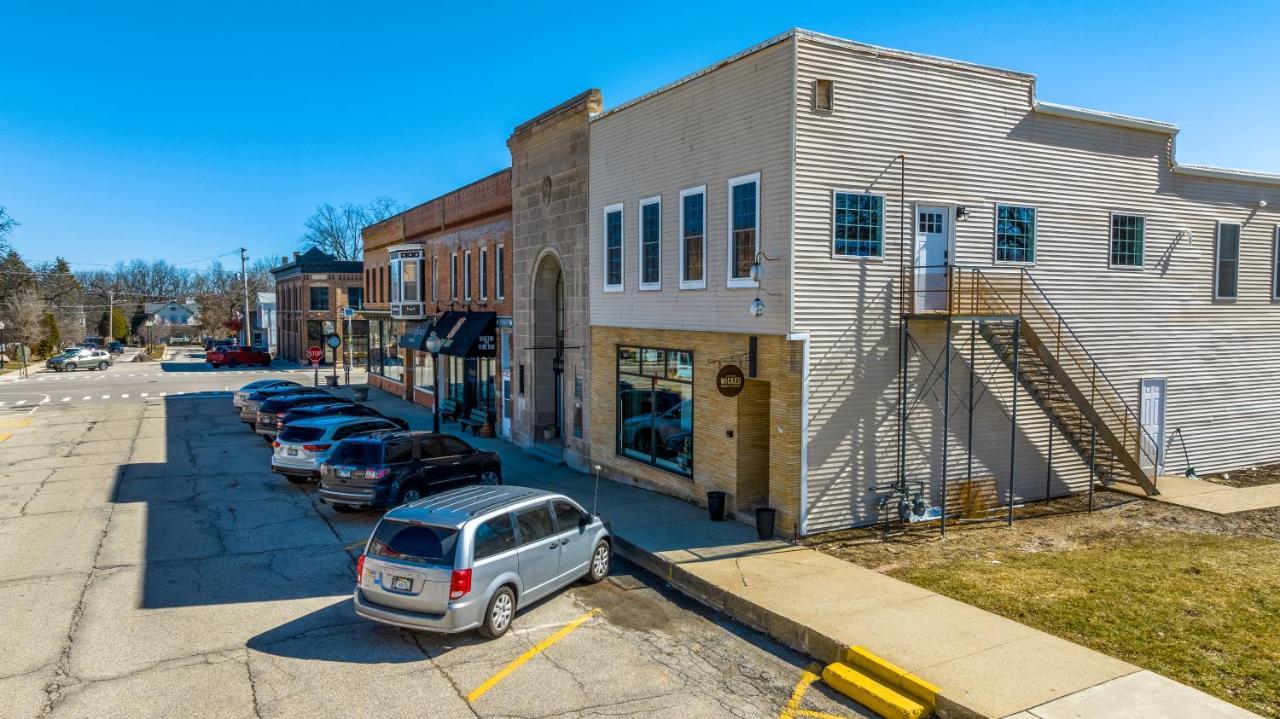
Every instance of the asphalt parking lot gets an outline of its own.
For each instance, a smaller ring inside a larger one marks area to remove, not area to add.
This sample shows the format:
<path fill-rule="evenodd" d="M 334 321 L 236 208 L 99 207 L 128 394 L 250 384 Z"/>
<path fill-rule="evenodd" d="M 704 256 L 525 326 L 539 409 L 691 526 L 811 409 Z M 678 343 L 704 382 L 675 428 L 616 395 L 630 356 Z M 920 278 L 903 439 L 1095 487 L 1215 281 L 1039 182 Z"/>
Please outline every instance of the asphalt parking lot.
<path fill-rule="evenodd" d="M 639 569 L 616 562 L 612 579 L 594 586 L 577 585 L 520 612 L 510 633 L 493 642 L 471 634 L 446 637 L 385 627 L 355 617 L 350 605 L 355 556 L 378 517 L 374 513 L 338 514 L 317 501 L 313 486 L 295 486 L 268 472 L 269 448 L 240 423 L 220 383 L 243 384 L 255 378 L 251 373 L 229 380 L 194 371 L 185 383 L 153 367 L 166 390 L 122 402 L 28 402 L 0 407 L 0 568 L 0 602 L 7 614 L 0 630 L 0 716 L 29 717 L 264 717 L 348 715 L 479 717 L 679 716 L 690 717 L 868 716 L 847 700 L 806 679 L 807 659 L 676 595 Z M 127 366 L 75 381 L 78 393 L 95 396 Z M 33 380 L 0 384 L 4 396 L 50 394 Z"/>

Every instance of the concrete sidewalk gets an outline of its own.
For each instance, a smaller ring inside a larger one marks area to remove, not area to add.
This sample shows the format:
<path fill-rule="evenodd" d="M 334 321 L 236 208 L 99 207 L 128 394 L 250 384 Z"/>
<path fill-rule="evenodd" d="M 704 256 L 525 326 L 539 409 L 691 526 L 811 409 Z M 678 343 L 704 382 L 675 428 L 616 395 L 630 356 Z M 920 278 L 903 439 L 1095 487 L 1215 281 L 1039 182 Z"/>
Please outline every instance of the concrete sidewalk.
<path fill-rule="evenodd" d="M 1150 496 L 1151 500 L 1177 505 L 1221 515 L 1267 508 L 1280 507 L 1280 484 L 1263 485 L 1250 487 L 1236 487 L 1180 476 L 1163 476 L 1158 479 L 1159 495 Z M 1146 498 L 1140 487 L 1118 482 L 1112 489 Z"/>
<path fill-rule="evenodd" d="M 502 454 L 505 482 L 563 492 L 611 521 L 619 554 L 657 574 L 685 593 L 826 663 L 840 661 L 849 647 L 860 646 L 940 687 L 937 709 L 941 716 L 1034 719 L 1148 717 L 1203 719 L 1255 717 L 1251 713 L 1163 677 L 1089 649 L 879 573 L 809 549 L 777 541 L 757 542 L 754 529 L 734 522 L 711 522 L 704 509 L 680 500 L 606 480 L 599 481 L 566 467 L 551 465 L 500 439 L 476 438 L 474 445 Z M 431 412 L 372 389 L 369 402 L 382 411 L 406 418 L 414 428 L 431 428 Z M 441 429 L 459 434 L 457 425 L 445 424 Z"/>

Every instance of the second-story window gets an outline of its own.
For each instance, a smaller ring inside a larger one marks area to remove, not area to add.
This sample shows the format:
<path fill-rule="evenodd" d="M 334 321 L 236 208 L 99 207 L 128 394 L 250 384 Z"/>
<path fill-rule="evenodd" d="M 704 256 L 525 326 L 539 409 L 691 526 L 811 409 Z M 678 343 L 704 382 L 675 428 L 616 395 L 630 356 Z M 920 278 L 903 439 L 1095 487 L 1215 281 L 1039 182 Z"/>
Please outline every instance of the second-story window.
<path fill-rule="evenodd" d="M 488 277 L 489 263 L 488 247 L 482 247 L 480 251 L 479 262 L 479 281 L 480 297 L 482 301 L 488 299 L 489 291 L 489 281 Z"/>
<path fill-rule="evenodd" d="M 883 236 L 884 232 L 883 197 L 875 194 L 836 191 L 833 197 L 833 251 L 836 257 L 883 257 Z"/>
<path fill-rule="evenodd" d="M 420 260 L 416 259 L 409 259 L 401 261 L 402 287 L 402 302 L 421 302 Z"/>
<path fill-rule="evenodd" d="M 621 204 L 605 206 L 603 219 L 604 231 L 604 291 L 621 291 L 623 287 L 623 208 Z"/>
<path fill-rule="evenodd" d="M 1236 299 L 1238 295 L 1239 256 L 1241 225 L 1232 223 L 1218 223 L 1215 254 L 1214 299 Z"/>
<path fill-rule="evenodd" d="M 705 186 L 683 190 L 680 194 L 679 228 L 680 236 L 680 288 L 685 289 L 698 289 L 705 288 L 705 199 L 706 195 Z"/>
<path fill-rule="evenodd" d="M 1109 262 L 1112 267 L 1141 268 L 1144 263 L 1145 220 L 1143 216 L 1112 214 L 1111 219 L 1110 242 L 1110 253 Z"/>
<path fill-rule="evenodd" d="M 467 250 L 464 255 L 464 298 L 467 302 L 471 301 L 473 294 L 473 272 L 472 267 L 471 250 Z"/>
<path fill-rule="evenodd" d="M 310 309 L 313 311 L 329 311 L 329 287 L 322 287 L 314 286 L 310 288 Z"/>
<path fill-rule="evenodd" d="M 750 287 L 755 285 L 750 278 L 750 268 L 759 250 L 759 172 L 729 180 L 729 217 L 728 258 L 729 264 L 728 287 Z"/>
<path fill-rule="evenodd" d="M 401 302 L 403 298 L 402 289 L 403 263 L 393 259 L 389 265 L 389 278 L 390 302 L 395 303 Z"/>
<path fill-rule="evenodd" d="M 354 309 L 358 310 L 363 308 L 363 300 L 364 292 L 362 287 L 350 287 L 347 289 L 348 297 L 348 305 Z"/>
<path fill-rule="evenodd" d="M 452 253 L 450 259 L 451 266 L 450 271 L 450 295 L 452 300 L 456 302 L 459 298 L 458 271 L 458 257 L 457 253 Z"/>
<path fill-rule="evenodd" d="M 505 297 L 505 286 L 506 276 L 505 269 L 505 248 L 503 244 L 498 244 L 496 248 L 495 265 L 495 283 L 496 297 L 500 300 Z"/>
<path fill-rule="evenodd" d="M 1004 263 L 1035 264 L 1036 222 L 1036 209 L 1033 207 L 997 204 L 996 208 L 995 241 L 995 261 Z"/>
<path fill-rule="evenodd" d="M 639 239 L 640 243 L 639 286 L 640 290 L 655 290 L 661 288 L 661 197 L 654 197 L 639 201 Z"/>

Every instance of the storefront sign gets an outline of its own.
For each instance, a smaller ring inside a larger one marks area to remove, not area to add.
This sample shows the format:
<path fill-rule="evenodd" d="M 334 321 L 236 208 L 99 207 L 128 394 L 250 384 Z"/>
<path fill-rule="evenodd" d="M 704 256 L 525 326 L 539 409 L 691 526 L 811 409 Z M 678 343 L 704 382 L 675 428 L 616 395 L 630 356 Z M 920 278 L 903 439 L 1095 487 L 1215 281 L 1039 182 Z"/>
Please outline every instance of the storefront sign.
<path fill-rule="evenodd" d="M 734 397 L 741 393 L 744 387 L 745 382 L 745 378 L 741 369 L 736 365 L 729 364 L 721 367 L 716 377 L 716 385 L 719 392 L 726 397 Z"/>
<path fill-rule="evenodd" d="M 494 335 L 486 335 L 482 334 L 477 339 L 477 353 L 494 353 L 496 350 L 496 339 Z"/>

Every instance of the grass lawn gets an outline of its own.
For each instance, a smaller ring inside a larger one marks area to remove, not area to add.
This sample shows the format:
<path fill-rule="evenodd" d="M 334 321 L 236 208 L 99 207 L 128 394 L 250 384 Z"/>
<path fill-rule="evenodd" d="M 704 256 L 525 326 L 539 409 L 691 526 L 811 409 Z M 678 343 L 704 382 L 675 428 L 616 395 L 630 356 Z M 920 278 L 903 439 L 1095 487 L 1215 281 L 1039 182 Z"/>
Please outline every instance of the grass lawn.
<path fill-rule="evenodd" d="M 1112 536 L 1108 542 L 1058 551 L 1003 551 L 974 558 L 889 568 L 889 574 L 1160 673 L 1268 717 L 1280 717 L 1280 542 L 1266 538 L 1149 530 L 1127 536 Z"/>

